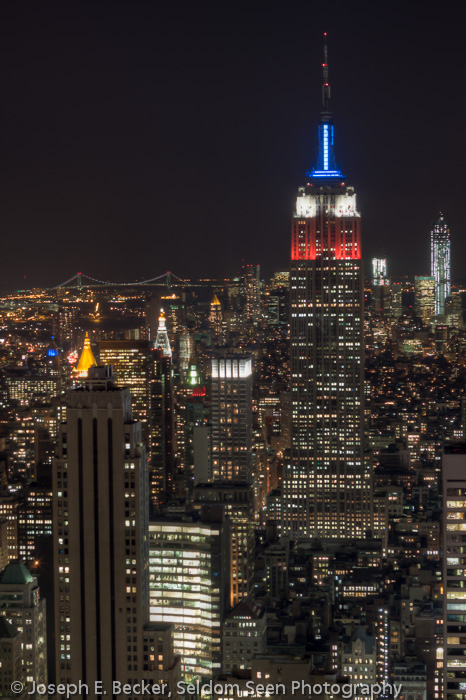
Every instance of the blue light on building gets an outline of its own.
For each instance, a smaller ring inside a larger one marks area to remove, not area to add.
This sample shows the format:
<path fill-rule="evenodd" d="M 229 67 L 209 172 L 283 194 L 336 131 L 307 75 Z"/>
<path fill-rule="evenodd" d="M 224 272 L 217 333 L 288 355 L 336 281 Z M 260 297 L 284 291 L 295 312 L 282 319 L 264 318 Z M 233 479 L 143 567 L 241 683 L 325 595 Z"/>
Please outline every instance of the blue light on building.
<path fill-rule="evenodd" d="M 329 167 L 329 129 L 328 124 L 323 124 L 323 159 L 324 171 L 328 171 Z"/>
<path fill-rule="evenodd" d="M 317 162 L 315 167 L 306 172 L 306 177 L 313 179 L 330 178 L 344 180 L 345 176 L 340 169 L 336 167 L 336 161 L 334 151 L 334 133 L 333 124 L 327 122 L 319 124 L 319 146 Z"/>

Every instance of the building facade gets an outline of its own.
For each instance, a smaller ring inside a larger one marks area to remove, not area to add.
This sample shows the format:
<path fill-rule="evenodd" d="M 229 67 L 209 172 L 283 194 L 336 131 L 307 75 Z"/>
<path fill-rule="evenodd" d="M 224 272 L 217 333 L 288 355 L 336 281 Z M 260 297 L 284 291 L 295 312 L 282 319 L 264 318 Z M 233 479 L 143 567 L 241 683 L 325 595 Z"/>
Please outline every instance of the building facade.
<path fill-rule="evenodd" d="M 212 359 L 212 381 L 211 396 L 212 418 L 212 471 L 214 480 L 231 480 L 252 482 L 252 361 L 251 357 L 230 356 Z"/>
<path fill-rule="evenodd" d="M 255 552 L 254 508 L 254 492 L 251 484 L 238 482 L 222 482 L 200 483 L 195 486 L 193 497 L 193 506 L 200 511 L 204 505 L 220 505 L 223 509 L 225 516 L 229 518 L 230 524 L 230 606 L 235 606 L 242 600 L 252 595 L 253 587 Z"/>
<path fill-rule="evenodd" d="M 222 661 L 221 644 L 221 628 L 225 610 L 228 605 L 229 563 L 229 528 L 227 522 L 205 522 L 187 517 L 183 518 L 160 518 L 150 522 L 149 537 L 150 575 L 150 617 L 152 622 L 168 622 L 174 624 L 174 649 L 181 659 L 183 677 L 188 680 L 198 677 L 212 680 L 220 670 Z"/>

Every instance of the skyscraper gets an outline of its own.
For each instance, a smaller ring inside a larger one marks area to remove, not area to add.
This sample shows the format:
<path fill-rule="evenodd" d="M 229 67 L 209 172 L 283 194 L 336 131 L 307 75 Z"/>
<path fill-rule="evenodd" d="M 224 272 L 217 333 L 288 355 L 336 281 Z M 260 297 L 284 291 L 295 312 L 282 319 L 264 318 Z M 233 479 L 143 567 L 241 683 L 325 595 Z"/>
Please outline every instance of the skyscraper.
<path fill-rule="evenodd" d="M 375 314 L 386 314 L 390 309 L 390 281 L 387 276 L 387 259 L 373 258 L 372 263 L 372 309 Z"/>
<path fill-rule="evenodd" d="M 435 302 L 436 304 L 435 292 L 436 286 L 434 277 L 426 276 L 415 276 L 414 282 L 415 298 L 415 310 L 416 316 L 423 319 L 424 322 L 429 323 L 434 315 L 435 313 Z"/>
<path fill-rule="evenodd" d="M 172 478 L 174 453 L 173 443 L 174 437 L 174 419 L 171 350 L 165 323 L 165 315 L 161 312 L 156 344 L 152 343 L 147 340 L 112 340 L 100 342 L 100 361 L 102 365 L 113 365 L 114 380 L 119 387 L 128 387 L 131 393 L 133 418 L 141 423 L 142 441 L 148 450 L 150 483 L 150 496 L 152 505 L 156 510 L 166 493 Z"/>
<path fill-rule="evenodd" d="M 379 286 L 384 285 L 387 279 L 387 263 L 386 259 L 374 258 L 372 260 L 372 274 L 373 272 L 372 284 L 375 286 Z"/>
<path fill-rule="evenodd" d="M 110 698 L 113 680 L 129 683 L 133 679 L 154 679 L 167 670 L 150 664 L 149 650 L 158 648 L 159 630 L 149 625 L 148 534 L 148 477 L 145 450 L 141 443 L 141 424 L 132 420 L 130 389 L 115 387 L 109 366 L 89 369 L 89 379 L 67 394 L 67 422 L 61 427 L 58 454 L 53 469 L 55 577 L 55 605 L 57 682 L 93 684 L 100 679 Z"/>
<path fill-rule="evenodd" d="M 175 518 L 165 517 L 156 519 L 149 524 L 150 582 L 150 618 L 155 622 L 170 622 L 174 624 L 174 650 L 180 655 L 184 679 L 191 680 L 196 676 L 207 679 L 213 679 L 221 667 L 221 624 L 228 605 L 230 540 L 228 520 L 224 521 L 223 514 L 218 510 L 219 518 Z"/>
<path fill-rule="evenodd" d="M 207 504 L 219 505 L 230 520 L 230 603 L 232 607 L 252 594 L 253 587 L 255 541 L 254 518 L 254 495 L 252 485 L 235 481 L 225 481 L 221 482 L 201 483 L 194 488 L 193 504 L 195 509 L 202 511 L 202 507 Z"/>
<path fill-rule="evenodd" d="M 444 693 L 443 697 L 447 700 L 451 699 L 466 698 L 466 669 L 464 665 L 466 650 L 466 640 L 463 634 L 466 617 L 466 596 L 464 592 L 466 583 L 466 526 L 465 522 L 466 512 L 466 443 L 453 443 L 444 447 L 442 468 L 443 480 L 443 543 L 444 547 L 443 566 L 444 601 L 444 645 L 443 654 L 436 657 L 444 660 Z"/>
<path fill-rule="evenodd" d="M 212 359 L 212 446 L 213 454 L 212 465 L 213 479 L 218 480 L 231 480 L 251 482 L 252 476 L 252 361 L 251 357 L 232 356 Z"/>
<path fill-rule="evenodd" d="M 441 212 L 439 217 L 433 226 L 431 233 L 431 274 L 435 279 L 435 315 L 443 315 L 445 312 L 445 299 L 451 295 L 451 250 L 450 229 Z"/>
<path fill-rule="evenodd" d="M 360 220 L 354 188 L 348 185 L 335 160 L 333 118 L 329 108 L 330 89 L 328 79 L 327 49 L 325 45 L 324 54 L 322 98 L 317 165 L 306 173 L 305 186 L 299 188 L 292 227 L 291 274 L 291 362 L 292 440 L 291 452 L 285 464 L 283 492 L 283 530 L 298 535 L 329 537 L 342 540 L 364 535 L 370 524 L 370 474 L 364 460 L 363 367 L 363 277 Z"/>
<path fill-rule="evenodd" d="M 175 429 L 175 411 L 173 377 L 172 352 L 167 330 L 165 315 L 161 308 L 154 348 L 156 363 L 155 379 L 151 382 L 151 399 L 153 428 L 151 435 L 151 503 L 156 511 L 164 499 L 172 495 L 175 472 L 176 438 Z"/>

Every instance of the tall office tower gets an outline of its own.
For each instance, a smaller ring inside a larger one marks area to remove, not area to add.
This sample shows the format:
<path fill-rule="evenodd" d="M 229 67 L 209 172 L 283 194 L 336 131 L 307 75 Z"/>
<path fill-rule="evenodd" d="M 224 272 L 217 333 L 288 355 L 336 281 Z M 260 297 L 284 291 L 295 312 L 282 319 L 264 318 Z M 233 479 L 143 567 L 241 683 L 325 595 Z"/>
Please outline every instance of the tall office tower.
<path fill-rule="evenodd" d="M 129 387 L 131 394 L 133 418 L 141 423 L 142 433 L 142 441 L 146 446 L 150 446 L 151 417 L 150 394 L 150 381 L 153 375 L 154 354 L 151 350 L 150 343 L 145 340 L 109 340 L 99 342 L 100 360 L 100 365 L 112 365 L 115 382 L 119 387 Z"/>
<path fill-rule="evenodd" d="M 130 389 L 115 387 L 110 367 L 90 368 L 88 379 L 67 394 L 67 422 L 61 426 L 58 451 L 53 472 L 54 514 L 56 662 L 57 682 L 94 684 L 98 680 L 102 681 L 108 697 L 112 697 L 112 680 L 127 682 L 149 678 L 156 680 L 159 669 L 150 670 L 148 649 L 157 647 L 157 631 L 149 626 L 148 535 L 148 476 L 145 449 L 141 443 L 141 424 L 132 420 Z"/>
<path fill-rule="evenodd" d="M 260 303 L 260 265 L 243 264 L 243 280 L 246 303 L 246 320 L 256 326 L 260 317 L 261 308 Z"/>
<path fill-rule="evenodd" d="M 202 510 L 203 505 L 220 505 L 223 509 L 230 522 L 230 604 L 232 608 L 242 600 L 251 596 L 253 589 L 255 550 L 254 503 L 254 492 L 251 484 L 238 482 L 229 482 L 200 483 L 195 486 L 193 497 L 193 507 L 198 510 Z"/>
<path fill-rule="evenodd" d="M 390 311 L 390 281 L 387 276 L 387 263 L 386 259 L 372 258 L 372 269 L 373 273 L 372 280 L 372 309 L 375 314 L 385 314 Z"/>
<path fill-rule="evenodd" d="M 439 217 L 432 227 L 431 234 L 431 274 L 435 281 L 435 315 L 443 315 L 445 312 L 445 299 L 451 295 L 451 243 L 449 226 L 441 212 Z"/>
<path fill-rule="evenodd" d="M 38 685 L 42 683 L 47 685 L 47 644 L 46 621 L 46 606 L 45 599 L 41 599 L 37 578 L 33 577 L 25 566 L 18 559 L 8 564 L 0 579 L 0 616 L 4 616 L 9 623 L 22 633 L 23 663 L 27 682 L 30 688 L 33 681 Z"/>
<path fill-rule="evenodd" d="M 212 449 L 213 453 L 212 468 L 214 480 L 231 480 L 251 482 L 252 478 L 252 357 L 233 356 L 212 359 L 212 382 L 211 391 L 212 413 Z"/>
<path fill-rule="evenodd" d="M 443 654 L 444 682 L 444 700 L 466 698 L 466 668 L 465 664 L 466 646 L 466 637 L 464 633 L 466 620 L 466 537 L 466 443 L 453 443 L 444 447 L 442 468 L 443 476 L 443 544 L 444 548 L 443 565 L 444 605 L 444 643 Z"/>
<path fill-rule="evenodd" d="M 363 361 L 363 267 L 361 257 L 360 215 L 357 209 L 355 192 L 335 163 L 333 118 L 329 108 L 330 90 L 328 80 L 327 50 L 325 46 L 324 54 L 322 99 L 317 166 L 306 173 L 306 185 L 299 189 L 292 226 L 291 273 L 291 362 L 292 438 L 291 453 L 285 464 L 283 491 L 283 532 L 343 540 L 364 535 L 370 524 L 370 472 L 364 458 Z"/>
<path fill-rule="evenodd" d="M 430 322 L 435 314 L 435 281 L 434 277 L 426 276 L 415 276 L 414 282 L 415 298 L 415 314 L 426 323 Z"/>
<path fill-rule="evenodd" d="M 157 510 L 165 499 L 170 497 L 172 493 L 175 471 L 176 438 L 175 431 L 175 410 L 171 345 L 168 336 L 164 312 L 161 310 L 154 347 L 156 366 L 155 377 L 151 384 L 152 428 L 151 437 L 151 492 L 150 497 L 153 508 Z"/>
<path fill-rule="evenodd" d="M 206 520 L 192 519 L 187 516 L 181 518 L 162 518 L 153 520 L 149 526 L 150 600 L 150 617 L 153 622 L 169 622 L 174 624 L 174 650 L 181 658 L 182 673 L 186 681 L 198 676 L 204 679 L 214 679 L 221 667 L 221 627 L 225 612 L 228 607 L 229 563 L 229 523 L 221 518 Z"/>

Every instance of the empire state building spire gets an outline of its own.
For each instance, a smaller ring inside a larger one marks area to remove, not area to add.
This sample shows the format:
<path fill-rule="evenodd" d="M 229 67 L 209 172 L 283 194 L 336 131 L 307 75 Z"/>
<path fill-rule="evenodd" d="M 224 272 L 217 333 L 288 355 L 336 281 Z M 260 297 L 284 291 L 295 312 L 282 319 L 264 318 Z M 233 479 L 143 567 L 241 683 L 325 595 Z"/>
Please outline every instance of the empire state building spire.
<path fill-rule="evenodd" d="M 322 110 L 321 115 L 323 120 L 324 118 L 331 119 L 332 117 L 331 113 L 329 109 L 330 91 L 329 79 L 328 74 L 328 63 L 327 38 L 327 33 L 324 33 L 324 63 L 322 64 L 323 70 L 322 100 Z"/>
<path fill-rule="evenodd" d="M 337 166 L 334 150 L 334 135 L 333 116 L 329 108 L 330 96 L 329 71 L 328 64 L 327 35 L 324 32 L 324 61 L 322 65 L 323 73 L 322 96 L 322 109 L 320 115 L 320 123 L 318 129 L 318 153 L 316 166 L 306 173 L 306 177 L 315 180 L 323 180 L 328 181 L 328 178 L 344 180 L 345 177 Z"/>

